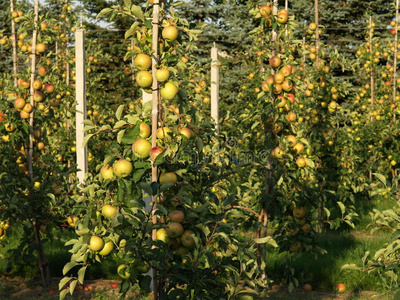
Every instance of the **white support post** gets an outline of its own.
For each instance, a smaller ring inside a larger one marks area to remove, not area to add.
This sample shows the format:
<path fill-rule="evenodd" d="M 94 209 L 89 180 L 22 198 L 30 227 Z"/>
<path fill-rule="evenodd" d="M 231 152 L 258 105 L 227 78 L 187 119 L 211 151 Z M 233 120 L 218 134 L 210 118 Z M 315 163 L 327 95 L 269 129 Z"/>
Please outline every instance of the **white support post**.
<path fill-rule="evenodd" d="M 152 93 L 149 93 L 144 90 L 142 90 L 142 106 L 144 107 L 146 103 L 152 102 L 152 97 L 153 97 Z M 147 212 L 151 212 L 152 208 L 152 197 L 151 195 L 143 199 L 145 203 L 145 209 Z M 145 194 L 143 191 L 143 195 Z"/>
<path fill-rule="evenodd" d="M 84 184 L 85 174 L 88 172 L 87 147 L 83 147 L 84 137 L 85 137 L 84 128 L 84 123 L 83 123 L 86 118 L 86 78 L 85 55 L 85 38 L 83 29 L 77 29 L 75 35 L 75 47 L 76 69 L 76 147 L 77 151 L 76 154 L 78 171 L 77 174 L 78 179 L 81 184 Z"/>
<path fill-rule="evenodd" d="M 214 120 L 216 125 L 216 131 L 218 134 L 219 130 L 219 76 L 218 53 L 218 49 L 215 44 L 215 41 L 214 44 L 211 50 L 211 61 L 212 59 L 211 66 L 211 116 Z"/>

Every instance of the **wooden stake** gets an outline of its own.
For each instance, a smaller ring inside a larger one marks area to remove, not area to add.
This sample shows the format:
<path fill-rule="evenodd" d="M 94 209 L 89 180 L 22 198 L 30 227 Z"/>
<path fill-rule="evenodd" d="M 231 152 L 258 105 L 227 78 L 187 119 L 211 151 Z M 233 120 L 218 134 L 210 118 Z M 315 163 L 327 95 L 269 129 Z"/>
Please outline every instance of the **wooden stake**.
<path fill-rule="evenodd" d="M 319 65 L 319 4 L 318 0 L 314 0 L 315 6 L 315 23 L 317 27 L 317 28 L 315 32 L 315 38 L 316 56 L 316 66 L 318 69 Z"/>
<path fill-rule="evenodd" d="M 374 68 L 372 65 L 371 70 L 370 76 L 371 94 L 371 106 L 372 110 L 374 108 L 375 100 L 375 90 L 374 85 L 375 87 L 374 78 Z M 372 16 L 370 16 L 369 19 L 369 24 L 370 28 L 369 33 L 369 40 L 370 46 L 369 48 L 371 56 L 373 52 L 372 41 L 373 34 L 372 31 Z M 371 122 L 372 120 L 372 115 L 371 117 Z"/>
<path fill-rule="evenodd" d="M 81 185 L 84 185 L 85 175 L 88 171 L 87 152 L 87 146 L 83 147 L 84 140 L 85 136 L 84 129 L 85 126 L 83 122 L 86 120 L 86 77 L 85 54 L 85 35 L 83 29 L 78 29 L 75 33 L 75 41 L 76 77 L 76 145 L 77 153 L 76 151 L 77 166 L 79 171 L 77 173 L 77 177 Z"/>
<path fill-rule="evenodd" d="M 288 0 L 285 0 L 285 10 L 288 11 Z M 287 24 L 285 24 L 285 34 L 287 37 L 288 33 Z"/>
<path fill-rule="evenodd" d="M 396 98 L 397 80 L 397 55 L 398 51 L 397 50 L 398 36 L 398 32 L 399 4 L 399 0 L 396 0 L 395 22 L 395 30 L 394 45 L 394 49 L 393 76 L 393 103 L 397 104 L 396 103 Z M 396 114 L 394 110 L 392 120 L 393 118 L 393 122 L 396 121 Z"/>
<path fill-rule="evenodd" d="M 214 120 L 216 133 L 219 133 L 220 128 L 219 127 L 219 77 L 218 54 L 218 49 L 215 44 L 215 41 L 211 50 L 211 116 Z"/>
<path fill-rule="evenodd" d="M 18 80 L 17 76 L 18 72 L 18 66 L 17 47 L 17 41 L 16 28 L 15 23 L 13 19 L 11 19 L 11 28 L 12 32 L 11 34 L 12 38 L 13 56 L 13 67 L 14 83 L 14 87 L 17 87 L 18 85 Z M 10 5 L 11 13 L 15 10 L 14 5 L 14 0 L 10 0 Z"/>
<path fill-rule="evenodd" d="M 152 89 L 152 147 L 156 147 L 156 134 L 158 127 L 158 110 L 159 98 L 160 96 L 158 82 L 155 76 L 157 68 L 158 59 L 158 55 L 159 33 L 158 35 L 160 18 L 159 15 L 160 6 L 159 0 L 154 0 L 153 5 L 153 17 L 152 24 L 153 28 L 152 45 L 153 54 L 152 59 L 152 74 L 153 78 Z M 159 286 L 157 280 L 153 280 L 154 300 L 159 300 L 162 296 L 162 291 L 158 290 Z M 158 198 L 156 194 L 153 198 L 153 219 L 152 217 L 153 224 L 157 224 L 157 217 L 154 213 L 157 209 L 157 204 Z M 153 163 L 152 168 L 152 182 L 157 182 L 158 180 L 157 168 Z M 157 239 L 156 229 L 154 229 L 152 233 L 152 239 L 155 240 Z M 153 269 L 153 279 L 157 277 L 157 273 L 156 269 Z"/>

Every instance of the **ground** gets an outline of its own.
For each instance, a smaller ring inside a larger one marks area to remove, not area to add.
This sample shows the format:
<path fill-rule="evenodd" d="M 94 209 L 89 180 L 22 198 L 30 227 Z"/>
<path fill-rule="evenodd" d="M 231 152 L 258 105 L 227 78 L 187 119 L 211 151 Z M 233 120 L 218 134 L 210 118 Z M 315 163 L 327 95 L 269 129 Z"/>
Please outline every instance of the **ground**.
<path fill-rule="evenodd" d="M 40 285 L 40 281 L 36 280 L 27 281 L 20 279 L 14 279 L 0 278 L 0 300 L 16 299 L 25 300 L 43 299 L 48 300 L 54 300 L 58 299 L 58 284 L 59 278 L 54 278 L 51 285 L 44 290 Z M 307 300 L 329 300 L 333 299 L 342 300 L 368 300 L 372 299 L 377 300 L 390 300 L 395 298 L 393 296 L 385 295 L 374 292 L 364 291 L 359 294 L 349 293 L 337 293 L 322 291 L 310 291 L 298 290 L 292 295 L 287 292 L 287 288 L 283 286 L 275 286 L 260 299 Z M 76 291 L 73 298 L 75 300 L 111 300 L 118 299 L 118 287 L 115 286 L 118 281 L 98 279 L 100 280 L 89 281 L 85 282 L 85 286 Z M 128 295 L 126 299 L 130 300 L 137 299 L 151 299 L 151 297 L 139 298 L 133 290 Z"/>

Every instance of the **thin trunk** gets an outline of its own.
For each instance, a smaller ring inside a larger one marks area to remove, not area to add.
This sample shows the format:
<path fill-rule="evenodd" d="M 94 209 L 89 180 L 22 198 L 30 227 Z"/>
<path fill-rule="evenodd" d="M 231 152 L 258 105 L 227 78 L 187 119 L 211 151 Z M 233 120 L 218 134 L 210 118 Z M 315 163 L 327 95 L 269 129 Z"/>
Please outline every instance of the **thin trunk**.
<path fill-rule="evenodd" d="M 317 28 L 316 29 L 315 34 L 315 38 L 316 56 L 316 66 L 318 69 L 319 65 L 319 4 L 318 0 L 315 0 L 315 23 Z"/>
<path fill-rule="evenodd" d="M 13 58 L 13 67 L 14 83 L 14 87 L 17 87 L 18 85 L 18 80 L 17 76 L 18 72 L 18 66 L 17 47 L 17 42 L 16 27 L 15 23 L 13 19 L 11 19 L 11 28 L 12 32 L 11 34 L 12 38 Z M 14 0 L 10 0 L 10 7 L 12 13 L 15 10 L 14 5 Z"/>

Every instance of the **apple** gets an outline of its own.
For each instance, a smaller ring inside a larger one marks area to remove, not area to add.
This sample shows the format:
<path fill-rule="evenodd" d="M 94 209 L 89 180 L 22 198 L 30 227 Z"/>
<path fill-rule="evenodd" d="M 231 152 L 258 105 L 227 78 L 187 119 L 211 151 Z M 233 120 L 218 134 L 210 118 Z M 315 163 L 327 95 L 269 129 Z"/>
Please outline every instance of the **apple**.
<path fill-rule="evenodd" d="M 262 5 L 259 9 L 260 14 L 265 17 L 268 17 L 270 14 L 271 16 L 272 10 L 271 6 L 267 5 Z"/>
<path fill-rule="evenodd" d="M 178 29 L 176 26 L 168 25 L 170 26 L 166 26 L 162 31 L 162 36 L 166 41 L 171 42 L 175 41 L 178 37 L 179 33 Z"/>
<path fill-rule="evenodd" d="M 43 53 L 46 49 L 46 45 L 43 43 L 38 43 L 36 46 L 36 51 L 40 53 Z"/>
<path fill-rule="evenodd" d="M 18 85 L 24 89 L 28 89 L 30 87 L 30 83 L 29 82 L 22 79 L 19 79 L 18 81 Z"/>
<path fill-rule="evenodd" d="M 167 173 L 162 173 L 160 176 L 159 181 L 161 184 L 170 183 L 176 184 L 177 182 L 177 175 L 173 172 L 165 172 Z"/>
<path fill-rule="evenodd" d="M 304 233 L 306 233 L 310 232 L 311 228 L 311 225 L 307 223 L 305 224 L 303 224 L 301 228 Z"/>
<path fill-rule="evenodd" d="M 170 221 L 182 223 L 185 219 L 185 215 L 183 211 L 179 210 L 171 210 L 173 211 L 169 212 L 168 217 L 170 220 Z"/>
<path fill-rule="evenodd" d="M 180 222 L 170 222 L 165 229 L 168 236 L 168 237 L 172 238 L 176 238 L 180 236 L 181 236 L 184 231 L 184 229 Z"/>
<path fill-rule="evenodd" d="M 153 147 L 150 151 L 150 157 L 152 161 L 155 161 L 158 155 L 160 154 L 164 151 L 161 147 L 155 146 L 157 147 Z"/>
<path fill-rule="evenodd" d="M 278 68 L 280 66 L 282 62 L 281 58 L 277 56 L 274 56 L 270 58 L 269 63 L 273 68 Z"/>
<path fill-rule="evenodd" d="M 295 143 L 297 144 L 293 146 L 293 148 L 297 154 L 301 153 L 304 149 L 304 145 L 302 143 L 298 142 L 299 143 Z"/>
<path fill-rule="evenodd" d="M 112 241 L 107 241 L 109 242 L 106 242 L 104 246 L 100 252 L 99 253 L 100 255 L 105 256 L 111 253 L 111 252 L 114 248 L 114 245 Z"/>
<path fill-rule="evenodd" d="M 285 78 L 283 74 L 279 72 L 277 72 L 274 76 L 274 82 L 278 84 L 282 84 L 284 82 Z"/>
<path fill-rule="evenodd" d="M 111 218 L 117 213 L 118 209 L 117 207 L 107 204 L 102 207 L 102 215 L 107 218 Z"/>
<path fill-rule="evenodd" d="M 290 135 L 286 136 L 286 139 L 290 142 L 290 146 L 293 147 L 295 146 L 297 142 L 297 138 L 293 135 Z"/>
<path fill-rule="evenodd" d="M 40 77 L 41 76 L 43 77 L 47 75 L 48 73 L 48 68 L 46 67 L 41 67 L 38 69 L 38 73 Z"/>
<path fill-rule="evenodd" d="M 286 119 L 290 122 L 294 122 L 295 121 L 297 117 L 296 113 L 292 112 L 291 112 L 286 115 Z"/>
<path fill-rule="evenodd" d="M 194 235 L 194 232 L 190 230 L 185 230 L 180 237 L 182 246 L 183 246 L 189 249 L 194 249 L 196 245 L 195 242 L 195 241 L 192 235 Z"/>
<path fill-rule="evenodd" d="M 18 12 L 17 11 L 13 11 L 11 14 L 12 18 L 16 18 L 19 17 Z"/>
<path fill-rule="evenodd" d="M 111 287 L 113 288 L 117 288 L 119 284 L 119 283 L 115 281 L 111 283 Z"/>
<path fill-rule="evenodd" d="M 296 206 L 293 210 L 293 216 L 298 219 L 302 219 L 306 215 L 306 211 L 304 207 L 298 207 Z"/>
<path fill-rule="evenodd" d="M 133 167 L 131 162 L 125 159 L 121 159 L 113 163 L 113 171 L 116 176 L 121 177 L 125 177 L 129 175 L 132 171 Z"/>
<path fill-rule="evenodd" d="M 287 92 L 290 92 L 292 90 L 293 86 L 292 82 L 289 80 L 287 79 L 283 81 L 282 85 L 282 89 Z M 277 74 L 279 74 L 278 72 Z"/>
<path fill-rule="evenodd" d="M 271 155 L 275 158 L 279 159 L 283 157 L 284 153 L 279 147 L 277 147 L 272 150 Z"/>
<path fill-rule="evenodd" d="M 100 173 L 101 177 L 105 180 L 113 178 L 114 174 L 113 169 L 111 166 L 107 165 L 103 166 L 100 170 Z"/>
<path fill-rule="evenodd" d="M 42 102 L 44 99 L 44 94 L 40 91 L 35 91 L 33 94 L 33 100 L 36 102 Z"/>
<path fill-rule="evenodd" d="M 150 135 L 150 131 L 151 133 L 150 127 L 149 125 L 145 123 L 141 123 L 140 126 L 140 131 L 139 136 L 144 139 L 149 137 Z"/>
<path fill-rule="evenodd" d="M 14 100 L 14 107 L 20 110 L 24 108 L 22 107 L 24 107 L 26 103 L 25 99 L 21 98 L 18 98 Z"/>
<path fill-rule="evenodd" d="M 139 71 L 136 75 L 136 80 L 137 84 L 141 87 L 146 88 L 150 87 L 152 85 L 153 79 L 152 75 L 149 71 L 143 70 L 141 71 Z"/>
<path fill-rule="evenodd" d="M 33 111 L 33 107 L 30 103 L 26 103 L 23 108 L 22 111 L 26 112 L 27 113 L 31 113 Z"/>
<path fill-rule="evenodd" d="M 147 70 L 151 67 L 152 63 L 152 60 L 150 56 L 144 53 L 137 54 L 134 60 L 134 64 L 137 69 L 142 71 Z"/>
<path fill-rule="evenodd" d="M 120 277 L 124 279 L 128 279 L 131 275 L 130 273 L 129 266 L 126 264 L 122 264 L 118 266 L 117 271 L 117 272 Z"/>
<path fill-rule="evenodd" d="M 166 228 L 161 228 L 156 231 L 156 239 L 159 240 L 160 240 L 167 244 L 170 242 L 170 239 L 165 229 Z"/>
<path fill-rule="evenodd" d="M 346 288 L 345 284 L 341 283 L 338 283 L 336 286 L 336 288 L 337 292 L 341 293 L 345 291 L 346 289 Z"/>
<path fill-rule="evenodd" d="M 174 238 L 174 240 L 173 238 L 169 244 L 169 246 L 171 250 L 175 250 L 179 248 L 181 245 L 180 238 Z"/>
<path fill-rule="evenodd" d="M 4 121 L 5 120 L 4 113 L 0 112 L 0 123 Z"/>
<path fill-rule="evenodd" d="M 96 252 L 99 251 L 104 248 L 104 242 L 102 238 L 98 236 L 94 235 L 90 237 L 89 244 L 88 248 Z"/>
<path fill-rule="evenodd" d="M 293 70 L 292 66 L 288 65 L 287 66 L 283 66 L 280 70 L 281 73 L 286 77 L 290 76 L 292 74 Z"/>
<path fill-rule="evenodd" d="M 141 159 L 149 157 L 151 148 L 152 148 L 150 142 L 144 139 L 136 139 L 132 145 L 132 150 L 136 157 Z"/>
<path fill-rule="evenodd" d="M 188 139 L 190 139 L 192 136 L 192 132 L 190 128 L 184 127 L 185 128 L 180 128 L 179 131 L 180 134 L 183 135 Z"/>
<path fill-rule="evenodd" d="M 303 286 L 304 290 L 308 291 L 312 291 L 312 286 L 309 284 L 304 284 Z"/>
<path fill-rule="evenodd" d="M 169 100 L 173 99 L 176 95 L 177 94 L 179 89 L 178 88 L 173 82 L 169 81 L 164 84 L 164 85 L 161 89 L 161 95 L 164 99 Z"/>
<path fill-rule="evenodd" d="M 156 137 L 160 139 L 163 139 L 167 137 L 170 137 L 170 135 L 172 132 L 172 130 L 170 128 L 166 127 L 161 127 L 159 128 L 158 128 L 156 133 Z"/>
<path fill-rule="evenodd" d="M 296 242 L 291 244 L 289 248 L 289 251 L 294 252 L 295 252 L 299 251 L 301 247 L 301 243 L 298 241 Z"/>
<path fill-rule="evenodd" d="M 46 83 L 44 87 L 44 89 L 46 93 L 50 93 L 54 92 L 55 89 L 53 85 L 54 84 Z"/>
<path fill-rule="evenodd" d="M 39 80 L 34 80 L 32 85 L 35 91 L 36 90 L 40 90 L 42 87 L 42 82 Z"/>
<path fill-rule="evenodd" d="M 168 80 L 170 76 L 170 71 L 168 69 L 164 68 L 161 68 L 157 70 L 155 76 L 158 82 L 164 82 Z"/>
<path fill-rule="evenodd" d="M 78 222 L 78 217 L 71 215 L 73 216 L 68 216 L 67 218 L 67 222 L 71 227 L 75 227 L 77 220 Z"/>
<path fill-rule="evenodd" d="M 174 252 L 176 255 L 183 256 L 189 253 L 190 249 L 186 247 L 181 245 L 181 246 L 178 247 Z"/>
<path fill-rule="evenodd" d="M 22 110 L 21 112 L 20 110 L 20 117 L 23 119 L 29 119 L 30 115 L 30 113 L 28 113 Z"/>

